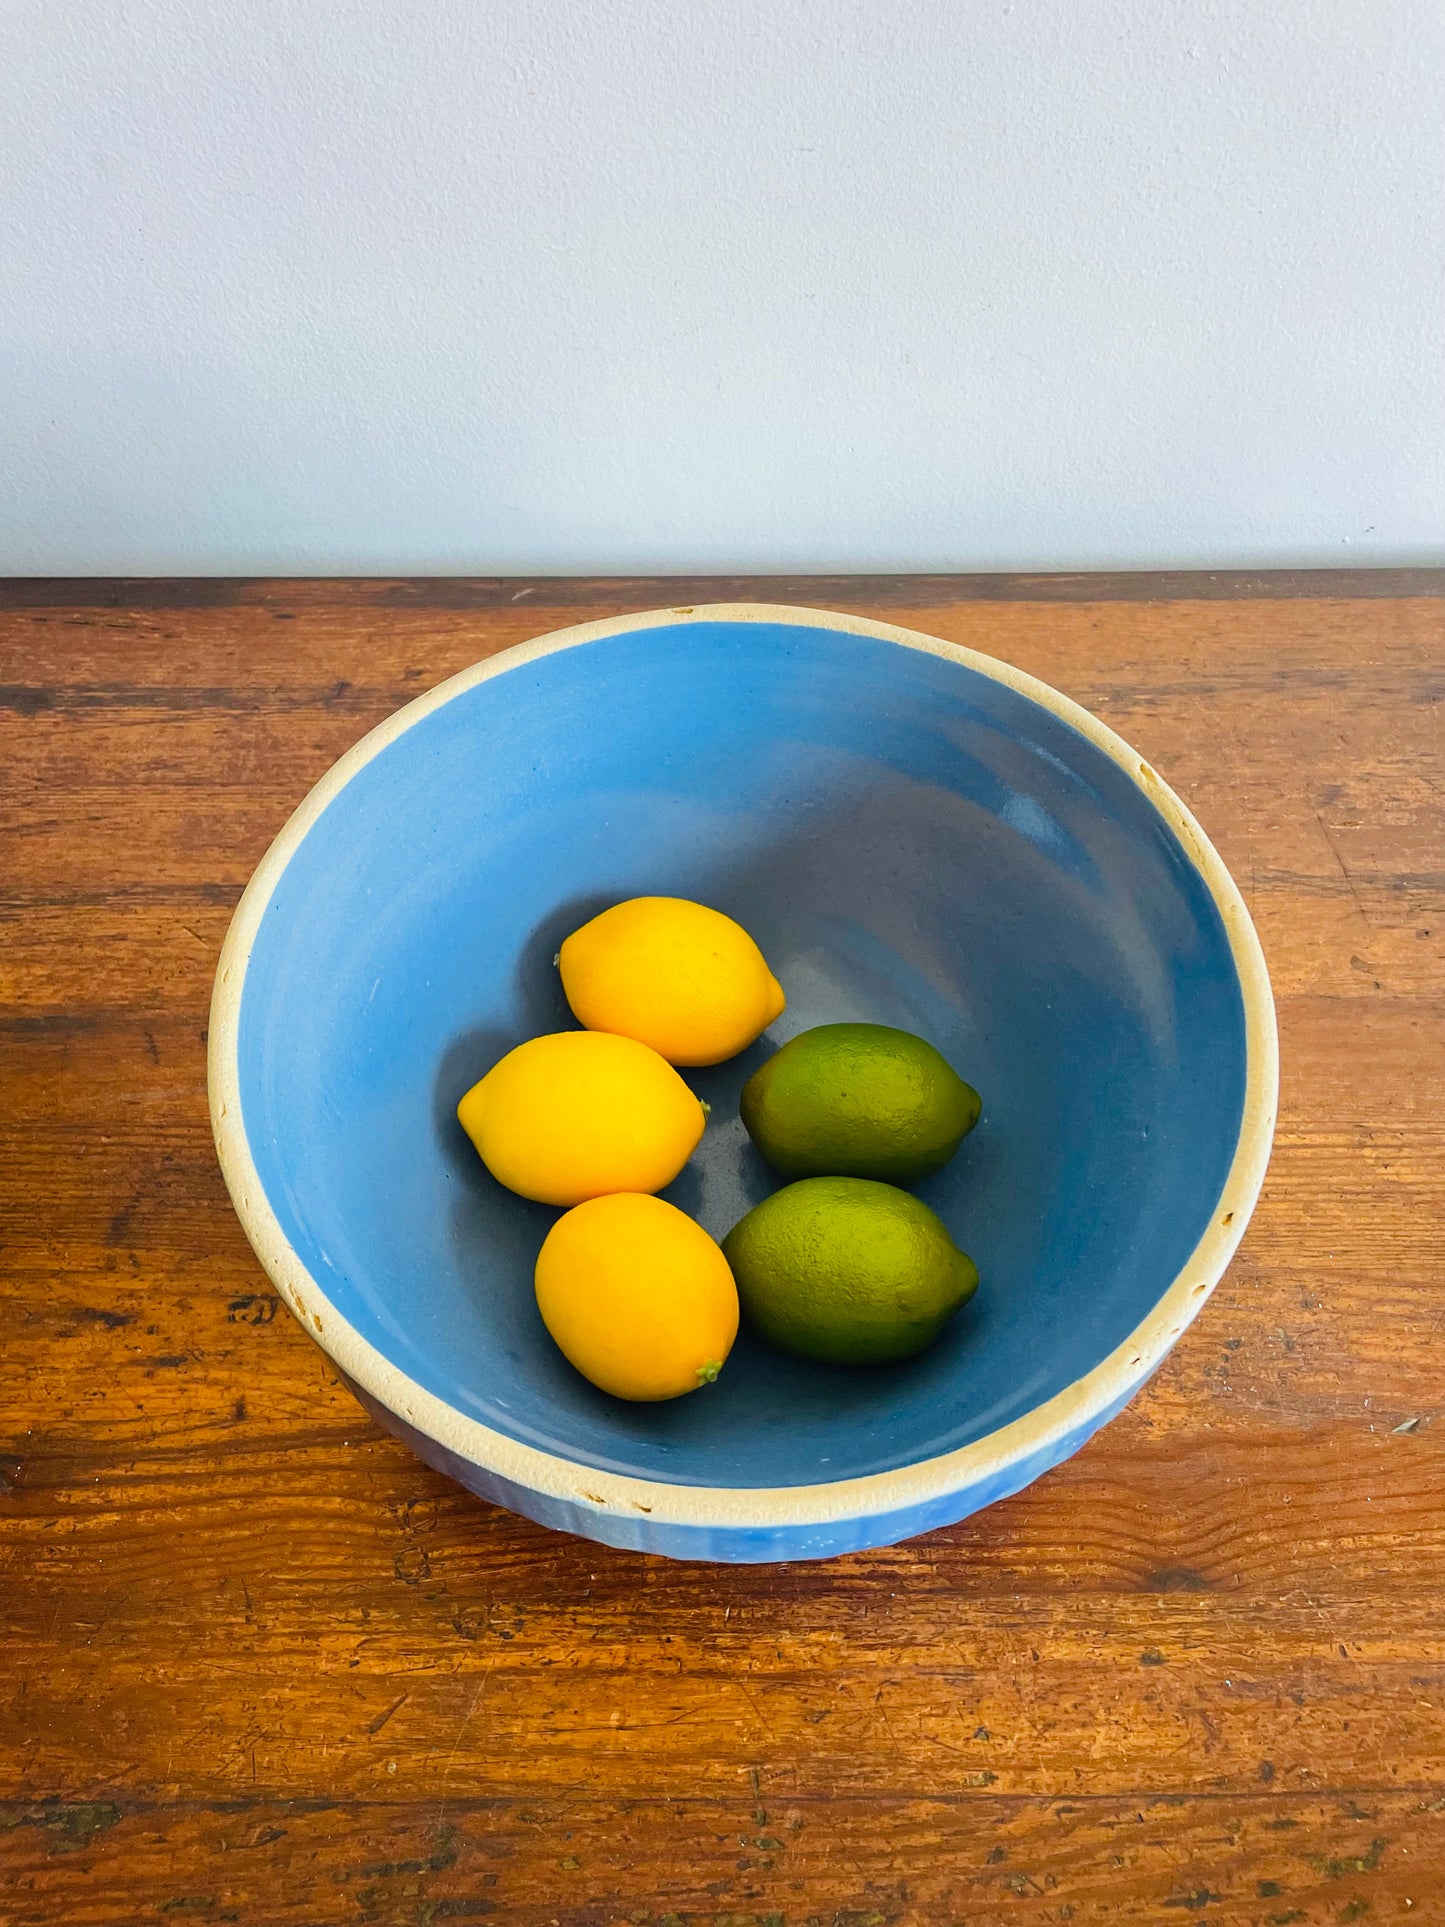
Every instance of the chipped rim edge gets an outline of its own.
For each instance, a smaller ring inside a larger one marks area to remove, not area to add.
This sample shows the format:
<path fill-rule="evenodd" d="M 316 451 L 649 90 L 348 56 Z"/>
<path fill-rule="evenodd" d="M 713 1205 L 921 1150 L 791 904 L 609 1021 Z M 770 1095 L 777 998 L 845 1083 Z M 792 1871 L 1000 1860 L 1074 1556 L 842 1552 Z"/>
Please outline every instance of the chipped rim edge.
<path fill-rule="evenodd" d="M 805 606 L 720 603 L 647 611 L 560 629 L 499 653 L 449 678 L 388 717 L 341 757 L 303 799 L 258 865 L 234 912 L 218 963 L 209 1019 L 208 1096 L 218 1157 L 234 1206 L 256 1255 L 290 1309 L 343 1372 L 389 1409 L 463 1459 L 521 1487 L 597 1514 L 649 1515 L 649 1524 L 747 1531 L 832 1524 L 917 1507 L 969 1488 L 1087 1428 L 1151 1374 L 1201 1309 L 1240 1243 L 1261 1188 L 1272 1144 L 1277 1105 L 1278 1053 L 1275 1010 L 1263 951 L 1241 894 L 1209 839 L 1184 804 L 1131 747 L 1089 712 L 1040 680 L 983 653 L 897 626 Z M 251 1155 L 240 1102 L 238 1040 L 247 965 L 265 912 L 289 861 L 329 804 L 371 760 L 427 715 L 480 684 L 556 652 L 651 628 L 717 622 L 774 623 L 878 638 L 959 663 L 1031 699 L 1076 730 L 1124 770 L 1166 824 L 1203 881 L 1223 922 L 1239 983 L 1245 1015 L 1246 1084 L 1235 1155 L 1203 1236 L 1155 1306 L 1111 1354 L 1042 1405 L 967 1446 L 891 1470 L 835 1482 L 777 1487 L 715 1487 L 675 1484 L 608 1472 L 511 1438 L 462 1412 L 401 1371 L 344 1318 L 294 1250 L 275 1215 Z"/>

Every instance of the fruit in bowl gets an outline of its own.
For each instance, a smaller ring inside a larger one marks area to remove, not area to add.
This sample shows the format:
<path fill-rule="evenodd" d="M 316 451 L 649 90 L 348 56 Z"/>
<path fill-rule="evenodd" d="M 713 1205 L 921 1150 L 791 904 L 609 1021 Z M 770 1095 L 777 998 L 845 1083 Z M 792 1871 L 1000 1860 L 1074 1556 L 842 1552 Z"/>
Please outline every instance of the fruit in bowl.
<path fill-rule="evenodd" d="M 676 1066 L 710 1066 L 736 1056 L 784 1012 L 785 996 L 756 943 L 736 921 L 708 906 L 675 897 L 649 896 L 632 899 L 606 910 L 567 937 L 557 956 L 562 982 L 571 1009 L 586 1028 L 638 1038 Z"/>
<path fill-rule="evenodd" d="M 913 1357 L 937 1338 L 950 1318 L 977 1292 L 980 1276 L 972 1260 L 958 1248 L 939 1217 L 917 1198 L 891 1185 L 849 1176 L 821 1176 L 793 1182 L 754 1207 L 722 1241 L 749 1318 L 770 1342 L 802 1356 L 844 1365 L 890 1363 Z"/>
<path fill-rule="evenodd" d="M 818 1025 L 791 1039 L 751 1076 L 741 1095 L 741 1116 L 751 1138 L 771 1165 L 789 1178 L 841 1175 L 907 1185 L 935 1174 L 946 1165 L 981 1116 L 982 1100 L 935 1048 L 921 1037 L 888 1025 L 848 1022 Z"/>
<path fill-rule="evenodd" d="M 658 1053 L 630 1038 L 582 1030 L 533 1038 L 511 1051 L 461 1097 L 456 1115 L 492 1175 L 517 1194 L 542 1203 L 570 1206 L 611 1192 L 655 1192 L 676 1177 L 703 1134 L 707 1113 L 676 1072 Z"/>
<path fill-rule="evenodd" d="M 460 1099 L 456 1114 L 492 1176 L 525 1199 L 575 1207 L 547 1234 L 533 1270 L 536 1299 L 547 1330 L 572 1365 L 602 1391 L 636 1403 L 674 1399 L 716 1381 L 738 1328 L 738 1282 L 755 1331 L 784 1350 L 834 1364 L 892 1363 L 920 1352 L 978 1287 L 978 1271 L 930 1209 L 877 1176 L 909 1181 L 940 1171 L 978 1119 L 982 1101 L 929 1043 L 898 1028 L 852 1023 L 819 1026 L 792 1039 L 756 1072 L 742 1091 L 741 1118 L 762 1151 L 784 1172 L 813 1174 L 753 1209 L 719 1246 L 683 1212 L 651 1194 L 676 1177 L 701 1136 L 706 1111 L 664 1058 L 709 1065 L 742 1051 L 785 1006 L 784 992 L 743 926 L 707 906 L 672 897 L 639 897 L 601 913 L 564 941 L 557 960 L 571 1007 L 593 1027 L 537 1037 L 511 1050 Z"/>

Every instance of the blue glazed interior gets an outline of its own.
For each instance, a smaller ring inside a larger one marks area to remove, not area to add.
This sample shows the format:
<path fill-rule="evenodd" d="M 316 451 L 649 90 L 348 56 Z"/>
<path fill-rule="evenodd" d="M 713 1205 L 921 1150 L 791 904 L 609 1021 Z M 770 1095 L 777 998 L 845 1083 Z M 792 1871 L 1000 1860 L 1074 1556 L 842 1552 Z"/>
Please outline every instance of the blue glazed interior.
<path fill-rule="evenodd" d="M 382 1352 L 430 1391 L 503 1433 L 596 1467 L 702 1485 L 787 1485 L 873 1474 L 959 1447 L 1028 1412 L 1102 1360 L 1157 1302 L 1207 1225 L 1237 1144 L 1245 1081 L 1244 1007 L 1223 926 L 1201 879 L 1140 791 L 1115 764 L 1044 708 L 955 662 L 879 640 L 804 626 L 708 623 L 652 628 L 564 650 L 486 681 L 420 721 L 371 761 L 328 807 L 293 857 L 264 915 L 246 978 L 238 1038 L 243 1118 L 262 1182 L 287 1237 L 338 1308 Z M 812 1024 L 852 1017 L 886 1021 L 927 1035 L 984 1095 L 983 1119 L 949 1169 L 920 1188 L 981 1268 L 980 1293 L 921 1359 L 883 1370 L 828 1368 L 774 1354 L 744 1334 L 717 1386 L 666 1406 L 629 1406 L 592 1389 L 551 1346 L 532 1301 L 531 1264 L 555 1213 L 507 1194 L 482 1168 L 453 1118 L 458 1096 L 524 1037 L 571 1024 L 551 962 L 562 936 L 604 905 L 643 892 L 693 896 L 735 915 L 759 940 L 790 997 L 785 1018 L 733 1064 L 686 1075 L 714 1109 L 702 1148 L 667 1195 L 719 1236 L 774 1184 L 736 1118 L 740 1084 L 779 1041 Z"/>

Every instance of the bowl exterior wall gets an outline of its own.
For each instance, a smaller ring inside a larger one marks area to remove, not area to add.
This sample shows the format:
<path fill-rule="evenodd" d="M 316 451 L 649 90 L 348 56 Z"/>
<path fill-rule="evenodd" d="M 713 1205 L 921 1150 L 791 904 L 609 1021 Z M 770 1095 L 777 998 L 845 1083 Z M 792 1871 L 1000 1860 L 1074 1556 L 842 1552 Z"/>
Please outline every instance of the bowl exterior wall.
<path fill-rule="evenodd" d="M 1042 1450 L 1008 1464 L 990 1478 L 963 1486 L 930 1502 L 823 1524 L 782 1525 L 764 1528 L 719 1524 L 708 1527 L 657 1521 L 639 1511 L 565 1501 L 520 1485 L 456 1454 L 347 1380 L 358 1401 L 383 1429 L 408 1446 L 418 1459 L 484 1500 L 545 1527 L 622 1550 L 662 1556 L 686 1562 L 756 1564 L 819 1561 L 902 1542 L 952 1524 L 1018 1492 L 1074 1454 L 1133 1398 L 1137 1385 L 1085 1425 Z"/>

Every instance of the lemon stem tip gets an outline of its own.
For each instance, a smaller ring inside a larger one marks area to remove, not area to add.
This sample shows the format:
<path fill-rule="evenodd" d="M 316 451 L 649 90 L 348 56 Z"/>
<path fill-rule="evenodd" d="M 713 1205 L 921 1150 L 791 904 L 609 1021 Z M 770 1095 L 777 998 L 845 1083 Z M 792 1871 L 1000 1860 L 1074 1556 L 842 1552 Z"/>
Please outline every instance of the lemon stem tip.
<path fill-rule="evenodd" d="M 699 1385 L 715 1383 L 721 1368 L 719 1361 L 710 1360 L 697 1368 L 696 1375 Z"/>

